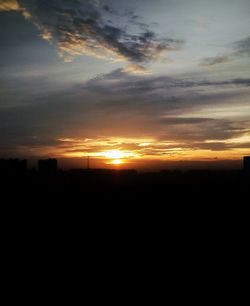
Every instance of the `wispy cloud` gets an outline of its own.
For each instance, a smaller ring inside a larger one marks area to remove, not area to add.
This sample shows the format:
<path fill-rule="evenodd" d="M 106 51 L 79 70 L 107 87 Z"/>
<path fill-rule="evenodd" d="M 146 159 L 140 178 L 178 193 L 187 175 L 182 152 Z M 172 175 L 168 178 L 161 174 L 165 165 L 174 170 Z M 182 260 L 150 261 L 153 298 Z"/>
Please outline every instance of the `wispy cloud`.
<path fill-rule="evenodd" d="M 241 87 L 250 87 L 250 79 L 240 79 L 242 78 L 223 80 L 190 79 L 184 78 L 176 78 L 165 76 L 132 76 L 128 74 L 122 69 L 117 69 L 107 74 L 99 76 L 86 82 L 83 86 L 83 88 L 90 89 L 99 92 L 112 91 L 112 93 L 117 92 L 121 92 L 125 94 L 131 92 L 134 94 L 143 93 L 144 95 L 147 93 L 154 94 L 158 91 L 166 90 L 165 91 L 178 89 L 179 94 L 183 90 L 191 88 L 208 87 L 228 87 L 228 88 L 236 86 Z"/>
<path fill-rule="evenodd" d="M 211 57 L 205 58 L 201 61 L 200 65 L 206 67 L 210 67 L 215 66 L 221 64 L 225 64 L 233 61 L 233 58 L 230 56 L 214 56 L 216 57 Z"/>
<path fill-rule="evenodd" d="M 229 63 L 240 57 L 245 56 L 250 56 L 250 36 L 249 36 L 245 38 L 234 42 L 230 45 L 230 52 L 226 55 L 222 55 L 204 58 L 200 61 L 199 65 L 207 68 L 211 68 L 218 65 L 225 64 Z"/>
<path fill-rule="evenodd" d="M 247 37 L 234 43 L 234 48 L 237 54 L 240 55 L 245 55 L 250 56 L 250 36 Z"/>

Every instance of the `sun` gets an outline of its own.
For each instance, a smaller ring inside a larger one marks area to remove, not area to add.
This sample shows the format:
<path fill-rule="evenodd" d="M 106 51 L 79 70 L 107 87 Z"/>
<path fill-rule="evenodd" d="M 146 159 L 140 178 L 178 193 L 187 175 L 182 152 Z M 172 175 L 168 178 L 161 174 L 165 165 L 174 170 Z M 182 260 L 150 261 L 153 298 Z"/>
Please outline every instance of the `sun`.
<path fill-rule="evenodd" d="M 111 164 L 116 165 L 120 165 L 124 163 L 124 161 L 120 159 L 116 159 L 112 161 Z"/>
<path fill-rule="evenodd" d="M 110 151 L 106 151 L 104 154 L 105 157 L 107 158 L 114 159 L 118 160 L 125 157 L 126 155 L 125 153 L 119 150 L 112 150 Z"/>
<path fill-rule="evenodd" d="M 135 155 L 131 152 L 130 152 L 119 150 L 110 150 L 108 151 L 103 152 L 103 156 L 109 160 L 111 160 L 107 162 L 107 164 L 114 165 L 121 165 L 125 163 L 127 163 L 127 159 L 132 157 Z"/>

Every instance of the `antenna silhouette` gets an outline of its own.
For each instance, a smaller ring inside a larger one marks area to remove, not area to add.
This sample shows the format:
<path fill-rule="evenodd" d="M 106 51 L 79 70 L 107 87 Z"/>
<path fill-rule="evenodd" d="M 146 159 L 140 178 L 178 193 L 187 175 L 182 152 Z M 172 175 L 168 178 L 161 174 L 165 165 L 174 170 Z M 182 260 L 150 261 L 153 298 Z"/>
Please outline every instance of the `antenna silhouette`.
<path fill-rule="evenodd" d="M 87 168 L 89 171 L 90 167 L 90 156 L 87 156 Z"/>

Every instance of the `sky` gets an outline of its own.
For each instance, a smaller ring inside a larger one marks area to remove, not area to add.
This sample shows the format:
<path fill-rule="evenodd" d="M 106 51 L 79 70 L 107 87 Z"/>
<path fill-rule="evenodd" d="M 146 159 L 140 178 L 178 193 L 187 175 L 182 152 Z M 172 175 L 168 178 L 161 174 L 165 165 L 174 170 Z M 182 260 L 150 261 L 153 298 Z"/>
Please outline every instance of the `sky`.
<path fill-rule="evenodd" d="M 79 166 L 84 158 L 90 156 L 93 167 L 143 167 L 159 164 L 163 165 L 180 161 L 201 162 L 235 161 L 250 153 L 250 0 L 125 0 L 0 0 L 0 157 L 44 158 L 53 157 L 66 161 L 75 159 Z"/>

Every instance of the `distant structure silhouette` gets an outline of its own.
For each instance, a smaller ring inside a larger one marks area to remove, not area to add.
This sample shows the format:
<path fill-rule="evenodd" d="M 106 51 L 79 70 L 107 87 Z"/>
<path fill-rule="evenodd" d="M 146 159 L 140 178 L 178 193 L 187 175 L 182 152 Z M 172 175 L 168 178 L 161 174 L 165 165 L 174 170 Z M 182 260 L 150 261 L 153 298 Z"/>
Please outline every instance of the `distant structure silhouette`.
<path fill-rule="evenodd" d="M 90 156 L 87 156 L 87 168 L 89 171 L 90 167 Z"/>
<path fill-rule="evenodd" d="M 39 160 L 38 163 L 38 169 L 41 174 L 55 174 L 57 171 L 57 160 L 55 159 L 45 159 L 43 160 Z"/>
<path fill-rule="evenodd" d="M 1 173 L 10 174 L 17 174 L 26 172 L 27 168 L 27 162 L 26 160 L 14 159 L 0 159 L 0 171 Z"/>
<path fill-rule="evenodd" d="M 246 172 L 250 172 L 250 156 L 245 156 L 243 159 L 243 167 Z"/>

